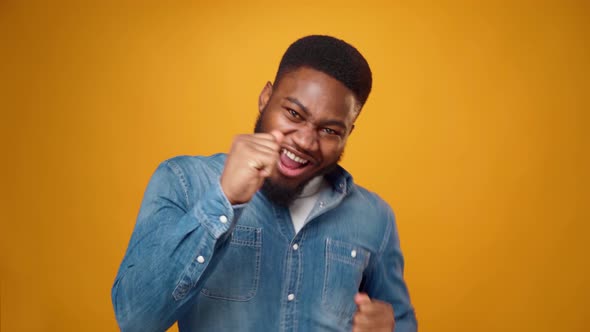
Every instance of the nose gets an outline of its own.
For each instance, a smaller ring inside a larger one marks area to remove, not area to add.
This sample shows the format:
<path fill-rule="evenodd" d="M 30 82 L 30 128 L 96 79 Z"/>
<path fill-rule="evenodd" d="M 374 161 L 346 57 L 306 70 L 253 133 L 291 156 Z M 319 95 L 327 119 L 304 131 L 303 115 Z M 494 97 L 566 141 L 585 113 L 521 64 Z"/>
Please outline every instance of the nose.
<path fill-rule="evenodd" d="M 312 152 L 317 150 L 319 147 L 318 137 L 318 133 L 312 125 L 308 124 L 299 128 L 298 129 L 293 136 L 293 141 L 297 147 L 304 151 L 308 151 Z"/>

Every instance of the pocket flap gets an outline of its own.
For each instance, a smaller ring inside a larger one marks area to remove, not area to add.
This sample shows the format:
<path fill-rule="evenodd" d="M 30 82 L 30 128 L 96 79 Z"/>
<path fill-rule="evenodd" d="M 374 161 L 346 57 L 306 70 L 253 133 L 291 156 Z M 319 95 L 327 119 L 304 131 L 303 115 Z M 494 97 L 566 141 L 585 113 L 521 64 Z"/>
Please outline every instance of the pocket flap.
<path fill-rule="evenodd" d="M 261 235 L 261 228 L 252 227 L 239 225 L 236 225 L 232 233 L 230 242 L 233 244 L 249 246 L 260 247 L 262 242 Z"/>
<path fill-rule="evenodd" d="M 345 242 L 328 238 L 326 240 L 326 254 L 327 258 L 336 260 L 345 263 L 358 266 L 366 267 L 369 261 L 370 255 L 370 251 L 369 251 L 358 245 Z"/>

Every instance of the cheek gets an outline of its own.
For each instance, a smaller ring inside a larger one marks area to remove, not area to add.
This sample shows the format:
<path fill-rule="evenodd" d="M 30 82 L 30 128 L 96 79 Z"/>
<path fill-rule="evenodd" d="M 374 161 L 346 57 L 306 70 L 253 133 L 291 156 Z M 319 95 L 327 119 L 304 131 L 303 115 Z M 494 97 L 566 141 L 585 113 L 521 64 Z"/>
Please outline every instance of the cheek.
<path fill-rule="evenodd" d="M 324 160 L 325 163 L 332 163 L 337 162 L 344 150 L 344 143 L 338 142 L 330 142 L 328 143 L 324 143 L 322 146 L 322 153 Z"/>
<path fill-rule="evenodd" d="M 283 113 L 282 110 L 278 110 L 272 109 L 274 110 L 269 110 L 267 119 L 265 119 L 265 125 L 269 125 L 275 127 L 286 127 L 290 125 L 290 123 Z"/>
<path fill-rule="evenodd" d="M 284 133 L 282 134 L 289 135 L 293 133 L 298 132 L 304 128 L 306 123 L 302 122 L 294 122 L 292 121 L 282 114 L 275 116 L 273 123 L 275 129 L 278 129 Z"/>
<path fill-rule="evenodd" d="M 281 119 L 280 115 L 275 112 L 268 110 L 267 110 L 263 117 L 262 122 L 262 128 L 263 128 L 265 132 L 269 132 L 274 129 L 277 129 L 283 126 L 282 122 L 285 122 Z"/>

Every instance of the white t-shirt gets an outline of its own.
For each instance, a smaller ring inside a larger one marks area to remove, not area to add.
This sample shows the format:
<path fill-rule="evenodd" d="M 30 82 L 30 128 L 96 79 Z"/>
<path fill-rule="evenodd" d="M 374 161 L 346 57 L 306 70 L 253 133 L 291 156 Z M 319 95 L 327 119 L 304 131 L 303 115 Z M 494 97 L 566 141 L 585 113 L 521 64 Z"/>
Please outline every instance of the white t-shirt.
<path fill-rule="evenodd" d="M 318 176 L 309 181 L 298 198 L 296 198 L 289 208 L 295 232 L 298 233 L 307 222 L 307 219 L 311 211 L 315 205 L 319 197 L 321 190 L 329 186 L 329 183 L 325 180 L 324 176 Z"/>

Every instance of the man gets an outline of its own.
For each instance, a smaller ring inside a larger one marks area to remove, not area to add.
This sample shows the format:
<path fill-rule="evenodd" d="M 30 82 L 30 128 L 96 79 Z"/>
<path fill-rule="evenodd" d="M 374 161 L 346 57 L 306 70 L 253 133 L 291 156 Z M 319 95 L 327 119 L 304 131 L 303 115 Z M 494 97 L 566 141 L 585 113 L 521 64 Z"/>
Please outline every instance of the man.
<path fill-rule="evenodd" d="M 353 183 L 352 177 L 338 164 L 355 121 L 371 90 L 372 76 L 367 62 L 355 48 L 341 40 L 326 36 L 307 36 L 293 43 L 283 56 L 274 83 L 265 85 L 259 98 L 259 114 L 254 134 L 236 136 L 229 153 L 203 157 L 177 157 L 162 163 L 154 174 L 147 188 L 135 228 L 112 290 L 113 306 L 122 331 L 163 331 L 177 321 L 181 331 L 393 331 L 416 331 L 416 320 L 403 277 L 403 261 L 393 214 L 389 206 L 376 195 Z"/>

